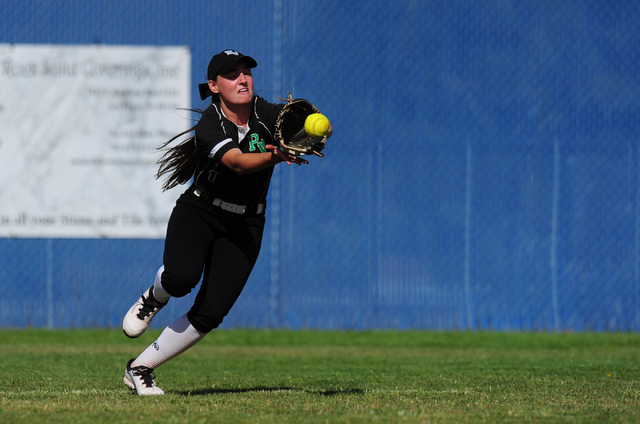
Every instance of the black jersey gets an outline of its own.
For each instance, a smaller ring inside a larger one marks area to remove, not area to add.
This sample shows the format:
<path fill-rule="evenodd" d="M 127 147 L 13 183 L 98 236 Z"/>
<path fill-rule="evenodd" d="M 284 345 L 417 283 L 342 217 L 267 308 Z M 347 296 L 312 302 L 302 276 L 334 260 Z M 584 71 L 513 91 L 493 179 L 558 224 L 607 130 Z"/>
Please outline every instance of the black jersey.
<path fill-rule="evenodd" d="M 275 124 L 278 116 L 285 104 L 273 104 L 256 95 L 253 100 L 253 110 L 248 123 L 249 128 L 244 138 L 239 139 L 238 128 L 233 122 L 224 117 L 219 103 L 214 102 L 204 111 L 201 118 L 195 127 L 195 141 L 198 149 L 199 161 L 194 177 L 194 185 L 212 197 L 216 197 L 228 202 L 239 204 L 252 204 L 261 203 L 265 201 L 273 169 L 273 166 L 257 172 L 240 175 L 221 164 L 221 159 L 225 153 L 234 148 L 238 148 L 244 153 L 257 153 L 266 152 L 265 145 L 277 143 L 274 139 Z"/>

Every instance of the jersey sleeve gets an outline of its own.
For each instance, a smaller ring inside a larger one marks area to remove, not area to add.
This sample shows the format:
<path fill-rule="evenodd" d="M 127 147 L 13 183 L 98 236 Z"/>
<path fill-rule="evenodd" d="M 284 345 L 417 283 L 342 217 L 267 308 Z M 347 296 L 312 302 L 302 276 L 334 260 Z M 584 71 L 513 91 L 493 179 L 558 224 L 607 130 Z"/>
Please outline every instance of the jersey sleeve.
<path fill-rule="evenodd" d="M 213 160 L 215 165 L 219 164 L 221 159 L 224 154 L 233 148 L 237 147 L 237 143 L 233 140 L 232 136 L 225 127 L 220 115 L 214 106 L 210 106 L 205 111 L 195 128 L 196 145 L 200 154 Z"/>

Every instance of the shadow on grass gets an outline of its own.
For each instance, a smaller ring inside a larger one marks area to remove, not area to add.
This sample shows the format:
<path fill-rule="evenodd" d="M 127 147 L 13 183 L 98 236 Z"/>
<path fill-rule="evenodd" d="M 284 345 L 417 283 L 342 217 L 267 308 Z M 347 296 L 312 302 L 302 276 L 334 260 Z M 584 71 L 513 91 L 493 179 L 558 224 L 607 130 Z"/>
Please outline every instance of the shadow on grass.
<path fill-rule="evenodd" d="M 230 389 L 218 388 L 202 389 L 189 391 L 182 391 L 174 392 L 175 394 L 185 396 L 197 396 L 204 395 L 221 394 L 236 393 L 259 392 L 291 391 L 301 391 L 300 389 L 288 387 L 265 387 L 257 386 L 259 387 L 247 388 Z"/>
<path fill-rule="evenodd" d="M 289 387 L 267 387 L 257 386 L 259 387 L 231 389 L 217 388 L 202 389 L 189 391 L 182 391 L 172 392 L 175 394 L 183 396 L 198 396 L 220 394 L 238 393 L 259 392 L 266 392 L 287 391 L 302 392 L 315 393 L 322 396 L 329 396 L 349 394 L 364 394 L 365 390 L 356 388 L 340 389 L 311 390 Z"/>
<path fill-rule="evenodd" d="M 366 392 L 362 389 L 354 388 L 350 388 L 346 389 L 333 389 L 321 390 L 317 391 L 319 395 L 325 396 L 329 396 L 349 394 L 363 394 Z M 313 391 L 312 392 L 317 392 L 315 391 Z"/>

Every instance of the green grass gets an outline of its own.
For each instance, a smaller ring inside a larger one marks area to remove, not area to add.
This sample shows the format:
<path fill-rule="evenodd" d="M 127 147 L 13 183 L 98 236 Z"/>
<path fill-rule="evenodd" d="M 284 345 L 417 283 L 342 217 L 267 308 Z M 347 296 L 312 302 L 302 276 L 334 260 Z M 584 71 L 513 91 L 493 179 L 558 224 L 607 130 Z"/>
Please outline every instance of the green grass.
<path fill-rule="evenodd" d="M 119 331 L 92 330 L 64 331 L 26 330 L 22 331 L 0 331 L 0 423 L 103 423 L 143 422 L 164 423 L 287 423 L 538 422 L 640 422 L 640 334 L 556 334 L 433 332 L 214 331 L 191 350 L 156 370 L 156 382 L 168 395 L 161 397 L 133 397 L 122 382 L 125 363 L 153 342 L 160 332 L 152 331 L 136 340 L 129 340 Z"/>

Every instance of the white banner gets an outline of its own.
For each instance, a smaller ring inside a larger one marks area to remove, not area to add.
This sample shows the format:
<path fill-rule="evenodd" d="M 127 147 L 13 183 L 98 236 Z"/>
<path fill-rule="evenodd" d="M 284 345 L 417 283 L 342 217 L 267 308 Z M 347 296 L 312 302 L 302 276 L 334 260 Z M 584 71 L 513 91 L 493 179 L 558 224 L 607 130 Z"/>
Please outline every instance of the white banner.
<path fill-rule="evenodd" d="M 101 238 L 163 238 L 170 212 L 181 190 L 177 188 L 162 194 L 160 181 L 154 179 L 160 154 L 156 148 L 168 139 L 192 126 L 189 113 L 181 109 L 190 108 L 190 53 L 187 47 L 30 45 L 0 44 L 0 237 Z"/>

